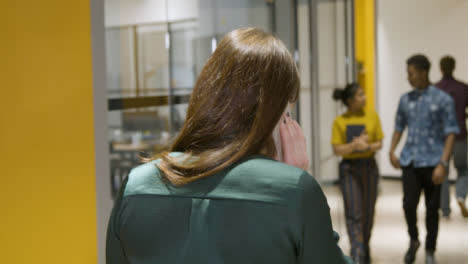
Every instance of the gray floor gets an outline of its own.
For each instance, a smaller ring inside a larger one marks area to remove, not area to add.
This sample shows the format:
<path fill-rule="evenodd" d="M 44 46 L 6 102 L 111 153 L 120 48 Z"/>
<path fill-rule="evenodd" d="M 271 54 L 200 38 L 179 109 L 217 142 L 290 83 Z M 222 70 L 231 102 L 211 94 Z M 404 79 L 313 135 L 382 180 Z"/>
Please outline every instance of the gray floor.
<path fill-rule="evenodd" d="M 406 230 L 406 224 L 402 208 L 402 197 L 401 182 L 394 180 L 382 180 L 380 186 L 380 192 L 376 207 L 375 223 L 371 243 L 372 256 L 373 264 L 384 264 L 403 263 L 403 257 L 408 245 L 408 236 Z M 436 258 L 439 264 L 451 263 L 458 264 L 468 264 L 468 219 L 461 216 L 459 208 L 454 199 L 451 200 L 452 213 L 450 220 L 441 219 L 439 229 L 439 234 L 437 247 Z M 345 226 L 342 196 L 337 186 L 322 186 L 326 195 L 331 209 L 331 212 L 334 228 L 341 235 L 340 246 L 346 254 L 349 254 L 349 242 Z M 422 194 L 418 210 L 418 223 L 420 235 L 420 241 L 424 242 L 426 231 L 425 232 L 424 217 L 425 208 L 424 203 L 424 197 Z M 418 250 L 417 258 L 415 263 L 424 263 L 424 243 L 422 243 L 422 247 Z M 451 189 L 453 195 L 454 189 Z"/>

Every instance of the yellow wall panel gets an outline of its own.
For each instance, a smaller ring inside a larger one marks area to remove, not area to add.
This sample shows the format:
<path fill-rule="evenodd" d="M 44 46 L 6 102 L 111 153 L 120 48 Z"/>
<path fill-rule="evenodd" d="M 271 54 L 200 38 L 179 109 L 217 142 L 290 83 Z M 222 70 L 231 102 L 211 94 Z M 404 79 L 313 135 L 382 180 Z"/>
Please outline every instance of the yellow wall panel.
<path fill-rule="evenodd" d="M 358 80 L 360 84 L 364 89 L 367 97 L 367 103 L 366 108 L 375 110 L 375 0 L 355 0 L 355 51 L 356 59 L 362 66 L 361 70 L 358 73 Z"/>
<path fill-rule="evenodd" d="M 1 99 L 0 110 L 0 153 L 2 188 L 0 199 L 4 205 L 2 209 L 0 243 L 2 263 L 97 263 L 96 234 L 96 208 L 95 193 L 93 105 L 90 18 L 89 1 L 67 0 L 20 1 L 16 0 L 2 3 L 2 40 L 0 44 Z"/>

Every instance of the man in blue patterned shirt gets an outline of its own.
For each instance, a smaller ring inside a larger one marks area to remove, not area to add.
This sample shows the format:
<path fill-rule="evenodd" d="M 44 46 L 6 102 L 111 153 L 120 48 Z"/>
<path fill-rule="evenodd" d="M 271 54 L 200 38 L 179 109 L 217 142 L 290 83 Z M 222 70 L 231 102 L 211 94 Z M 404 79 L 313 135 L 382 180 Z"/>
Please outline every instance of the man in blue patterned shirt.
<path fill-rule="evenodd" d="M 438 232 L 440 199 L 441 184 L 447 175 L 448 164 L 455 140 L 455 135 L 459 133 L 453 99 L 446 93 L 432 85 L 429 80 L 430 61 L 423 55 L 414 55 L 407 60 L 408 80 L 414 90 L 403 95 L 400 99 L 396 117 L 395 130 L 393 134 L 389 155 L 392 166 L 403 169 L 403 190 L 404 194 L 403 205 L 409 234 L 411 241 L 404 259 L 405 263 L 414 263 L 416 252 L 420 245 L 418 235 L 416 211 L 421 191 L 424 190 L 426 205 L 426 226 L 427 230 L 426 243 L 426 263 L 435 263 L 434 254 Z M 406 142 L 399 160 L 395 154 L 395 150 L 406 127 L 408 128 Z"/>

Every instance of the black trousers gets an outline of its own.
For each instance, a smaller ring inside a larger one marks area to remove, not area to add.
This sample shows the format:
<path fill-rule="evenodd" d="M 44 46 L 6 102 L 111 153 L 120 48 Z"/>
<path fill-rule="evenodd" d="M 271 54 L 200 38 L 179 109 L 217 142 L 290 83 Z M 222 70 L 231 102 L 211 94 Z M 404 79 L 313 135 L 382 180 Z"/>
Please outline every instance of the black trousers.
<path fill-rule="evenodd" d="M 409 235 L 412 240 L 418 240 L 417 215 L 417 209 L 421 192 L 424 191 L 426 210 L 426 226 L 427 232 L 425 248 L 432 251 L 436 250 L 436 242 L 438 234 L 439 220 L 439 215 L 438 210 L 440 206 L 440 199 L 441 185 L 434 185 L 432 181 L 432 175 L 434 167 L 415 168 L 411 165 L 403 168 L 403 206 Z"/>

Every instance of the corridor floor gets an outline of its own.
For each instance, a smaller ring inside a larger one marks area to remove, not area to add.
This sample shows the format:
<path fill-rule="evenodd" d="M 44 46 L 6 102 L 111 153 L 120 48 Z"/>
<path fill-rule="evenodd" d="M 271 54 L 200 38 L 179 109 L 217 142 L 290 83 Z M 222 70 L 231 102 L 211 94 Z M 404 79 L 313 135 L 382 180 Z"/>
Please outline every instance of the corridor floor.
<path fill-rule="evenodd" d="M 371 241 L 372 264 L 386 264 L 403 263 L 403 257 L 408 245 L 408 236 L 402 206 L 402 193 L 401 182 L 397 180 L 381 180 L 380 185 L 379 196 L 376 207 L 376 212 L 374 228 Z M 451 186 L 452 197 L 451 202 L 452 214 L 449 220 L 441 218 L 439 229 L 439 234 L 437 246 L 436 257 L 439 264 L 468 264 L 468 218 L 462 218 L 459 208 L 454 199 L 452 199 L 454 190 Z M 349 241 L 346 231 L 342 197 L 338 186 L 331 185 L 329 186 L 322 186 L 327 197 L 331 210 L 331 214 L 334 228 L 341 236 L 340 245 L 345 254 L 349 254 Z M 416 264 L 425 263 L 424 241 L 426 232 L 424 221 L 424 216 L 425 208 L 423 195 L 421 195 L 418 211 L 418 224 L 420 236 L 421 246 L 417 254 Z"/>

